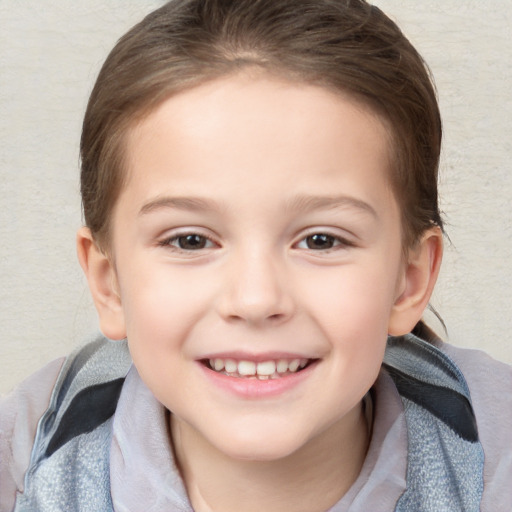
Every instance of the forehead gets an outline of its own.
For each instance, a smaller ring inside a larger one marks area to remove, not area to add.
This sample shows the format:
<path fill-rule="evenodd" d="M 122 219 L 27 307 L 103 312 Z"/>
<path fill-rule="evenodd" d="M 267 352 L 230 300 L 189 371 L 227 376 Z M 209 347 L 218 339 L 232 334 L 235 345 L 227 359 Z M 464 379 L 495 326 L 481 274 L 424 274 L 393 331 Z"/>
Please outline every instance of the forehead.
<path fill-rule="evenodd" d="M 279 147 L 308 153 L 311 158 L 318 158 L 319 166 L 327 148 L 345 149 L 350 144 L 352 150 L 344 155 L 345 159 L 364 151 L 371 145 L 378 155 L 381 168 L 388 168 L 392 153 L 391 135 L 385 120 L 359 98 L 323 87 L 292 81 L 262 73 L 245 71 L 238 74 L 214 80 L 181 92 L 169 98 L 128 130 L 126 139 L 127 161 L 127 181 L 142 179 L 147 173 L 136 173 L 142 163 L 146 167 L 159 158 L 171 157 L 178 169 L 184 170 L 185 162 L 179 162 L 180 157 L 192 158 L 191 152 L 198 157 L 209 155 L 211 160 L 201 162 L 201 166 L 213 166 L 226 159 L 232 164 L 237 157 L 243 159 L 240 165 L 247 170 L 258 165 L 258 161 L 249 162 L 245 156 L 259 147 L 261 156 L 275 157 L 275 168 L 279 168 Z M 346 134 L 347 125 L 352 125 L 355 129 Z"/>

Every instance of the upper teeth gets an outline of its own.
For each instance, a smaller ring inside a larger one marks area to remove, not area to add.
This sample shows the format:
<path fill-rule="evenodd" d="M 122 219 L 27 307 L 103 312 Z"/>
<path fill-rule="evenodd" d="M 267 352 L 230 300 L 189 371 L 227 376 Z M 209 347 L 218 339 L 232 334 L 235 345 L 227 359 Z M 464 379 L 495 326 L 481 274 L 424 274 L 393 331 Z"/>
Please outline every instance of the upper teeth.
<path fill-rule="evenodd" d="M 306 366 L 308 359 L 299 358 L 288 360 L 284 359 L 263 361 L 259 362 L 244 360 L 237 361 L 233 359 L 226 359 L 217 358 L 208 360 L 211 368 L 218 372 L 224 371 L 229 374 L 234 374 L 238 373 L 241 376 L 271 376 L 277 373 L 282 374 L 289 372 L 293 373 Z"/>

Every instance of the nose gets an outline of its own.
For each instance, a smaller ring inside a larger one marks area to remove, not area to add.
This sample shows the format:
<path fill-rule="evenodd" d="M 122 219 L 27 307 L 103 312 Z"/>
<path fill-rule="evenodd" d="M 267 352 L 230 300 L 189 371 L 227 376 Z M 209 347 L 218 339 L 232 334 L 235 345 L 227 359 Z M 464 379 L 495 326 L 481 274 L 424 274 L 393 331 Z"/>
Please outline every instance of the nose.
<path fill-rule="evenodd" d="M 287 321 L 292 315 L 295 307 L 291 289 L 291 284 L 287 277 L 284 264 L 270 254 L 254 249 L 248 250 L 227 262 L 227 275 L 222 284 L 223 290 L 219 308 L 220 315 L 227 321 L 244 321 L 252 325 L 275 325 Z"/>

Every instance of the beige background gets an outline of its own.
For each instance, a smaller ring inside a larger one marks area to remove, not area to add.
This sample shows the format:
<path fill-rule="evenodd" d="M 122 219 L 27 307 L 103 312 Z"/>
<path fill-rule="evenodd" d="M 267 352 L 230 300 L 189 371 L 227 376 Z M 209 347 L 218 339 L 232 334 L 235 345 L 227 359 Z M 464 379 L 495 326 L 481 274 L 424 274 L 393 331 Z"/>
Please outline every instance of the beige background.
<path fill-rule="evenodd" d="M 78 145 L 82 115 L 92 83 L 105 56 L 119 36 L 148 11 L 162 3 L 155 0 L 91 0 L 76 2 L 69 0 L 4 0 L 0 1 L 0 235 L 0 392 L 4 392 L 49 360 L 66 353 L 96 330 L 95 312 L 75 257 L 74 234 L 81 222 L 78 188 Z M 451 241 L 447 246 L 443 270 L 433 302 L 448 326 L 448 338 L 453 344 L 484 349 L 503 361 L 512 362 L 512 343 L 508 337 L 512 329 L 512 271 L 510 263 L 512 244 L 512 215 L 509 198 L 512 193 L 511 133 L 512 117 L 512 11 L 508 0 L 379 0 L 374 2 L 397 21 L 431 66 L 436 79 L 445 126 L 445 138 L 442 163 L 441 200 Z"/>

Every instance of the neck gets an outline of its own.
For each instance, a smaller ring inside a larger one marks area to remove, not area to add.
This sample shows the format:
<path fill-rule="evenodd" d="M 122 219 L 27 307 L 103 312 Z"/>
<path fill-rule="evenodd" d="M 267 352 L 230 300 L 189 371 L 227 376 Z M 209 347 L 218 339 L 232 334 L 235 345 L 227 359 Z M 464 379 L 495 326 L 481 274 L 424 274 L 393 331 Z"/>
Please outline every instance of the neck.
<path fill-rule="evenodd" d="M 176 457 L 193 507 L 198 512 L 234 512 L 242 509 L 246 512 L 260 511 L 281 512 L 292 510 L 299 512 L 325 511 L 334 505 L 348 490 L 355 481 L 361 469 L 369 443 L 369 430 L 362 406 L 360 403 L 351 413 L 287 457 L 270 461 L 251 461 L 234 459 L 219 451 L 191 427 L 171 415 L 171 430 Z"/>

